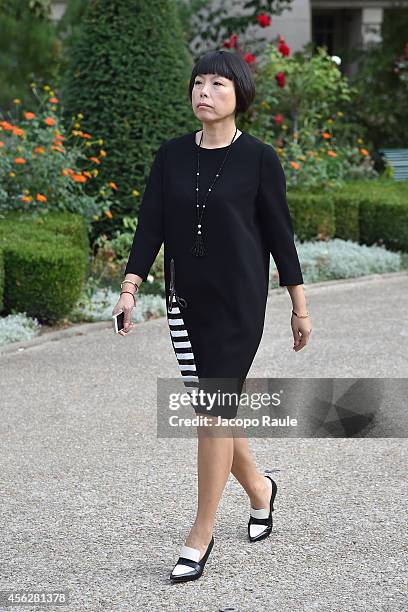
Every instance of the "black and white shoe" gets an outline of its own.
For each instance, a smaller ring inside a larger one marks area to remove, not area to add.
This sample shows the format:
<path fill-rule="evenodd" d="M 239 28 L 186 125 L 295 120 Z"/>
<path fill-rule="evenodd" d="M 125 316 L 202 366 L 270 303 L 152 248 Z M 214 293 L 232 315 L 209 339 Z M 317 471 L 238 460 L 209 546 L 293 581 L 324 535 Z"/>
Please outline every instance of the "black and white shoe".
<path fill-rule="evenodd" d="M 214 545 L 214 536 L 212 536 L 211 540 L 203 556 L 199 561 L 200 554 L 200 550 L 184 545 L 182 546 L 179 558 L 170 575 L 170 580 L 174 582 L 183 582 L 198 579 L 201 575 L 204 569 L 205 564 Z"/>
<path fill-rule="evenodd" d="M 260 509 L 256 509 L 251 506 L 250 509 L 250 518 L 248 524 L 248 531 L 249 541 L 253 542 L 261 540 L 269 536 L 272 530 L 273 523 L 272 516 L 272 512 L 274 509 L 273 503 L 277 492 L 277 484 L 270 476 L 266 475 L 264 476 L 272 482 L 272 490 L 270 500 L 269 509 L 262 508 Z"/>

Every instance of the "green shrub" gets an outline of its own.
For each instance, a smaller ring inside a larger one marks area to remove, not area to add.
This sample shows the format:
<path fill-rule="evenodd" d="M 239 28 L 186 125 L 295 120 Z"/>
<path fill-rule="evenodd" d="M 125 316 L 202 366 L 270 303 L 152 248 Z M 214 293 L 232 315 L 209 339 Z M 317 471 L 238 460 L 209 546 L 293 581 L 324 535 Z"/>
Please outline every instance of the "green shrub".
<path fill-rule="evenodd" d="M 408 85 L 407 73 L 408 67 L 408 47 L 407 42 L 408 20 L 408 12 L 405 5 L 386 9 L 382 20 L 380 42 L 354 50 L 353 54 L 357 69 L 353 78 L 353 84 L 356 92 L 349 104 L 349 113 L 364 131 L 371 146 L 378 148 L 389 147 L 406 148 L 408 140 L 408 107 L 407 103 Z"/>
<path fill-rule="evenodd" d="M 23 111 L 19 103 L 12 116 L 7 114 L 0 123 L 0 211 L 6 213 L 10 211 L 25 211 L 38 214 L 45 212 L 67 212 L 82 215 L 91 230 L 92 222 L 99 219 L 101 215 L 112 216 L 109 207 L 112 202 L 116 185 L 113 181 L 100 186 L 99 192 L 92 196 L 87 193 L 87 183 L 94 181 L 98 175 L 100 166 L 106 164 L 107 151 L 100 148 L 101 139 L 96 139 L 79 129 L 65 130 L 60 119 L 59 100 L 49 86 L 44 86 L 45 92 L 39 93 L 33 84 L 32 89 L 39 101 L 39 109 L 34 113 L 30 111 Z M 98 149 L 91 156 L 89 148 L 97 145 Z"/>
<path fill-rule="evenodd" d="M 375 243 L 384 244 L 388 249 L 408 251 L 408 182 L 402 181 L 379 180 L 371 182 L 360 181 L 348 184 L 334 195 L 337 210 L 347 206 L 346 202 L 352 201 L 358 203 L 359 213 L 359 230 L 360 242 L 369 245 Z"/>
<path fill-rule="evenodd" d="M 335 224 L 335 237 L 356 242 L 360 242 L 360 225 L 359 218 L 360 208 L 360 199 L 359 195 L 354 193 L 346 194 L 340 189 L 338 190 L 334 190 L 330 195 L 334 206 Z"/>
<path fill-rule="evenodd" d="M 5 277 L 4 300 L 4 308 L 7 314 L 12 311 L 25 312 L 28 316 L 37 318 L 42 322 L 54 323 L 69 313 L 81 295 L 87 266 L 87 255 L 82 249 L 72 246 L 70 238 L 66 236 L 54 236 L 45 232 L 39 232 L 35 240 L 18 239 L 13 241 L 0 237 L 0 248 L 3 252 Z"/>
<path fill-rule="evenodd" d="M 369 181 L 354 181 L 347 183 L 342 187 L 320 192 L 312 190 L 289 189 L 287 196 L 294 223 L 295 232 L 299 240 L 310 240 L 316 237 L 334 237 L 370 245 L 374 243 L 383 244 L 390 249 L 408 251 L 408 181 L 380 180 Z"/>
<path fill-rule="evenodd" d="M 391 201 L 387 198 L 381 198 L 374 203 L 368 200 L 363 200 L 360 205 L 360 233 L 361 239 L 364 243 L 369 244 L 376 242 L 384 244 L 391 250 L 399 250 L 408 251 L 408 225 L 407 221 L 408 213 L 408 206 L 400 201 Z"/>
<path fill-rule="evenodd" d="M 0 222 L 0 253 L 4 262 L 0 270 L 0 310 L 24 312 L 43 321 L 54 322 L 67 314 L 76 302 L 81 293 L 88 263 L 89 241 L 85 221 L 81 216 L 67 213 L 53 213 L 33 215 L 29 213 L 13 211 L 6 214 Z M 2 274 L 4 274 L 4 293 L 2 290 Z"/>
<path fill-rule="evenodd" d="M 11 107 L 13 99 L 17 98 L 30 102 L 30 94 L 27 90 L 26 83 L 33 78 L 49 79 L 57 76 L 61 47 L 58 40 L 56 27 L 51 18 L 52 0 L 8 0 L 0 2 L 0 84 L 0 105 L 4 110 Z"/>
<path fill-rule="evenodd" d="M 103 233 L 110 235 L 113 229 L 120 229 L 122 216 L 135 216 L 141 200 L 135 200 L 134 191 L 143 192 L 154 154 L 162 142 L 193 128 L 197 121 L 192 112 L 188 94 L 188 86 L 192 65 L 179 19 L 177 3 L 166 0 L 144 0 L 134 3 L 124 0 L 95 0 L 88 3 L 70 50 L 70 64 L 65 77 L 62 94 L 68 123 L 79 111 L 83 116 L 81 123 L 83 129 L 102 138 L 109 152 L 109 164 L 100 166 L 99 176 L 90 188 L 114 179 L 117 184 L 117 200 L 112 207 L 113 216 L 111 220 L 103 218 L 94 225 L 95 235 Z"/>
<path fill-rule="evenodd" d="M 19 313 L 15 314 L 11 314 L 4 317 L 0 317 L 0 346 L 2 346 L 14 342 L 21 342 L 30 340 L 39 334 L 41 326 L 37 320 L 27 317 L 25 313 Z"/>
<path fill-rule="evenodd" d="M 352 98 L 353 92 L 348 79 L 342 73 L 324 47 L 313 48 L 310 44 L 292 54 L 285 43 L 286 52 L 282 53 L 280 44 L 271 41 L 267 46 L 263 64 L 256 71 L 257 96 L 248 123 L 243 127 L 262 140 L 271 143 L 276 148 L 285 171 L 288 186 L 326 190 L 332 187 L 339 187 L 346 181 L 362 178 L 373 179 L 377 177 L 373 160 L 361 137 L 361 127 L 357 124 L 350 124 L 342 108 Z"/>
<path fill-rule="evenodd" d="M 298 252 L 303 274 L 304 282 L 308 284 L 330 280 L 360 277 L 366 275 L 401 271 L 402 267 L 402 254 L 389 251 L 383 246 L 373 246 L 361 245 L 353 241 L 336 238 L 332 240 L 309 242 L 296 245 Z M 278 286 L 278 275 L 275 264 L 271 261 L 270 269 L 272 286 Z"/>
<path fill-rule="evenodd" d="M 102 284 L 120 290 L 120 283 L 123 278 L 126 265 L 132 245 L 137 225 L 137 218 L 125 217 L 122 220 L 124 229 L 120 231 L 116 229 L 113 236 L 110 240 L 105 234 L 100 235 L 94 242 L 94 248 L 98 249 L 92 261 L 90 274 Z M 162 286 L 164 283 L 164 245 L 162 245 L 148 275 L 146 282 L 141 283 L 140 293 L 159 294 L 163 293 Z"/>
<path fill-rule="evenodd" d="M 40 214 L 33 217 L 30 213 L 26 213 L 15 211 L 11 211 L 5 215 L 3 219 L 0 219 L 0 235 L 9 234 L 13 234 L 17 237 L 24 234 L 25 239 L 36 238 L 40 235 L 47 234 L 67 236 L 70 240 L 71 244 L 80 248 L 86 252 L 90 250 L 90 243 L 86 224 L 82 216 L 70 213 L 56 213 Z"/>
<path fill-rule="evenodd" d="M 330 193 L 316 193 L 294 189 L 290 189 L 287 193 L 287 200 L 291 212 L 295 234 L 299 240 L 303 241 L 310 240 L 317 238 L 323 238 L 332 237 L 335 232 L 335 218 L 333 202 Z"/>

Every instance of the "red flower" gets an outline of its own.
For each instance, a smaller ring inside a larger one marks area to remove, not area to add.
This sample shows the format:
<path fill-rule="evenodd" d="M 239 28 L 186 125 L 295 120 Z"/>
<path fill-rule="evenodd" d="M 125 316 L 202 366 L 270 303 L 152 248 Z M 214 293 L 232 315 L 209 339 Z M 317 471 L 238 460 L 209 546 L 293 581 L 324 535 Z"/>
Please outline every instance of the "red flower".
<path fill-rule="evenodd" d="M 244 60 L 249 64 L 250 64 L 256 61 L 256 57 L 253 54 L 249 53 L 245 53 L 244 56 Z"/>
<path fill-rule="evenodd" d="M 271 23 L 271 18 L 266 13 L 262 13 L 258 15 L 257 15 L 256 19 L 261 27 L 268 27 Z"/>
<path fill-rule="evenodd" d="M 290 53 L 290 49 L 288 45 L 283 41 L 279 43 L 278 49 L 280 53 L 284 56 L 288 57 Z"/>
<path fill-rule="evenodd" d="M 231 35 L 229 39 L 225 40 L 223 46 L 227 48 L 237 47 L 237 35 Z"/>
<path fill-rule="evenodd" d="M 276 82 L 277 80 L 277 85 L 282 88 L 285 86 L 286 79 L 285 74 L 284 72 L 280 71 L 275 76 Z"/>
<path fill-rule="evenodd" d="M 281 114 L 279 113 L 275 115 L 274 118 L 275 123 L 278 125 L 282 124 L 284 120 L 284 116 Z"/>

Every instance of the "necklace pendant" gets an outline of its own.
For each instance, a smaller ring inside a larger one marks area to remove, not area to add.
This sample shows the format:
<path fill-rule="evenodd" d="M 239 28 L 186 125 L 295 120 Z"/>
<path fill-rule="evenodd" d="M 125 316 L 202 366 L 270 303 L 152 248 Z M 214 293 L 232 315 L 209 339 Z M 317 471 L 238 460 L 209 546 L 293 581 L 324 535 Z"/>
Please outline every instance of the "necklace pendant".
<path fill-rule="evenodd" d="M 201 257 L 205 255 L 205 251 L 204 247 L 203 238 L 200 230 L 199 230 L 196 237 L 196 240 L 191 250 L 192 254 L 198 257 Z"/>

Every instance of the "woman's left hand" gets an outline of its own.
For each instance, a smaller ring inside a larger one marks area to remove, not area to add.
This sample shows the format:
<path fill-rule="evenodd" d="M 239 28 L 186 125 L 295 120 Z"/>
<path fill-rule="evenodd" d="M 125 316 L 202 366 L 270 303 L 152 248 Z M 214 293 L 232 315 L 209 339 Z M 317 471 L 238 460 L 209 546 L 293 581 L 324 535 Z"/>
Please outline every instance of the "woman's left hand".
<path fill-rule="evenodd" d="M 312 329 L 310 315 L 306 318 L 300 318 L 292 313 L 291 321 L 291 325 L 294 339 L 294 343 L 293 350 L 298 351 L 300 350 L 308 343 Z"/>

